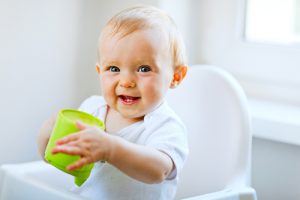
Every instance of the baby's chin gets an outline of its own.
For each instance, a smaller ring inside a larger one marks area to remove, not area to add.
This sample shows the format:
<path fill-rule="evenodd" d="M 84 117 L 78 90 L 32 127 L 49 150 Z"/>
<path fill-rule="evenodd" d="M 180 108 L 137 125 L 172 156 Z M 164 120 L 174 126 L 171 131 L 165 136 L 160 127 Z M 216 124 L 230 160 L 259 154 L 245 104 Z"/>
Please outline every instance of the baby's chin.
<path fill-rule="evenodd" d="M 125 105 L 121 104 L 121 105 L 117 103 L 115 110 L 116 111 L 125 119 L 135 121 L 139 121 L 143 120 L 146 115 L 152 112 L 156 109 L 162 104 L 163 100 L 159 101 L 158 101 L 155 103 L 148 103 L 144 102 L 140 99 L 139 101 L 140 102 L 135 105 Z M 144 105 L 146 104 L 147 106 Z"/>
<path fill-rule="evenodd" d="M 139 121 L 144 120 L 145 114 L 135 114 L 123 113 L 119 113 L 121 114 L 123 118 L 134 121 Z"/>

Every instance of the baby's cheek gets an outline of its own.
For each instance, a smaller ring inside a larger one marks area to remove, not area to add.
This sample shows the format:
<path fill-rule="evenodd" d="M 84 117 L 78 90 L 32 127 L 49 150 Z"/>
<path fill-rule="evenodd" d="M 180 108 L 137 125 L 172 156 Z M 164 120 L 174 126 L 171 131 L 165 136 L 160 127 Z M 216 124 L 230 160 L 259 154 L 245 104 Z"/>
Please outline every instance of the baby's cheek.
<path fill-rule="evenodd" d="M 148 101 L 149 103 L 149 101 L 153 103 L 160 101 L 160 99 L 161 99 L 163 95 L 161 86 L 154 84 L 150 85 L 149 85 L 144 88 L 144 94 L 146 97 Z"/>
<path fill-rule="evenodd" d="M 103 78 L 100 83 L 102 94 L 103 95 L 111 95 L 114 91 L 113 85 L 111 81 L 108 80 L 110 79 L 104 78 Z"/>

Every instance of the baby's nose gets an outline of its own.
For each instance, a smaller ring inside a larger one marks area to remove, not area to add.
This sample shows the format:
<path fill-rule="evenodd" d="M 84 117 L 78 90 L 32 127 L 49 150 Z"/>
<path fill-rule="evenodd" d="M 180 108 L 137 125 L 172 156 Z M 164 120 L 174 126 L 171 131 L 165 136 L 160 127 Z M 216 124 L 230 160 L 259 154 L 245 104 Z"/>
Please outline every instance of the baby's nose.
<path fill-rule="evenodd" d="M 136 87 L 136 80 L 135 82 L 136 78 L 135 75 L 129 70 L 123 70 L 122 73 L 120 73 L 119 85 L 122 87 L 127 88 L 132 88 Z"/>
<path fill-rule="evenodd" d="M 120 86 L 126 88 L 134 88 L 136 85 L 135 81 L 131 80 L 125 80 L 120 82 Z"/>

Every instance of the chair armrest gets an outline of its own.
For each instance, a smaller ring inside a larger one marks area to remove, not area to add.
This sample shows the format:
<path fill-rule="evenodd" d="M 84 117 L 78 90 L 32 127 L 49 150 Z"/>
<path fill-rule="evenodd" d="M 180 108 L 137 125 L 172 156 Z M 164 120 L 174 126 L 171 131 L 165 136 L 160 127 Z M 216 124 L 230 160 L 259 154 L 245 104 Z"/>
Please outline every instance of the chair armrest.
<path fill-rule="evenodd" d="M 73 177 L 65 173 L 42 161 L 35 161 L 31 162 L 16 164 L 8 164 L 0 166 L 0 199 L 20 199 L 41 200 L 39 199 L 48 200 L 67 200 L 80 200 L 87 199 L 83 197 L 70 191 L 70 189 L 73 185 Z"/>
<path fill-rule="evenodd" d="M 250 187 L 243 187 L 245 188 L 231 189 L 225 189 L 220 191 L 207 194 L 198 196 L 191 197 L 183 199 L 184 200 L 257 200 L 257 198 L 256 193 L 254 189 Z"/>

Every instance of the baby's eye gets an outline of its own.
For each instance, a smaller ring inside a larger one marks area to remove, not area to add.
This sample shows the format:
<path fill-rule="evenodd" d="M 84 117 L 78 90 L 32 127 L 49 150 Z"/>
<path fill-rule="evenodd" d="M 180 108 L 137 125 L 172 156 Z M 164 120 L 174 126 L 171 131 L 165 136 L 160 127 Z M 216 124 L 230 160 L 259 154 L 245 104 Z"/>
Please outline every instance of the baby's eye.
<path fill-rule="evenodd" d="M 111 72 L 120 72 L 120 69 L 116 66 L 109 66 L 108 70 Z"/>
<path fill-rule="evenodd" d="M 151 68 L 150 67 L 146 65 L 143 65 L 139 67 L 138 72 L 147 72 L 151 71 Z"/>

